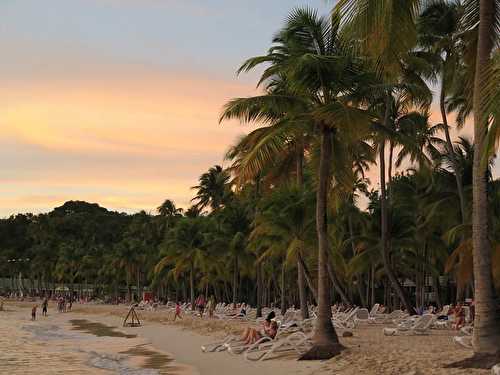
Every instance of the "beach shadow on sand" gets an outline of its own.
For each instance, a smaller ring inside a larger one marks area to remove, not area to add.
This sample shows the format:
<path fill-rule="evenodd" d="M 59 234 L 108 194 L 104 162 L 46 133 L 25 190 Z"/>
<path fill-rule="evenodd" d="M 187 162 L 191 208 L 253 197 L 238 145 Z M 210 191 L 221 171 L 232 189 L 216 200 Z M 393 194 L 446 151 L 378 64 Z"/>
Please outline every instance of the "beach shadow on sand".
<path fill-rule="evenodd" d="M 443 367 L 447 368 L 472 369 L 483 369 L 488 370 L 498 363 L 500 363 L 500 353 L 495 355 L 475 355 L 471 357 L 464 359 L 460 361 L 454 362 Z"/>
<path fill-rule="evenodd" d="M 153 369 L 158 370 L 160 374 L 167 373 L 171 374 L 180 370 L 181 369 L 171 365 L 173 359 L 167 355 L 150 349 L 143 345 L 139 345 L 124 351 L 120 352 L 120 354 L 125 354 L 131 356 L 144 358 L 144 361 L 141 365 L 142 368 L 149 369 Z"/>
<path fill-rule="evenodd" d="M 73 325 L 72 330 L 76 330 L 91 334 L 98 337 L 109 337 L 132 338 L 136 338 L 138 335 L 131 334 L 127 334 L 116 330 L 116 327 L 108 326 L 104 324 L 90 321 L 85 319 L 74 319 L 69 321 Z"/>

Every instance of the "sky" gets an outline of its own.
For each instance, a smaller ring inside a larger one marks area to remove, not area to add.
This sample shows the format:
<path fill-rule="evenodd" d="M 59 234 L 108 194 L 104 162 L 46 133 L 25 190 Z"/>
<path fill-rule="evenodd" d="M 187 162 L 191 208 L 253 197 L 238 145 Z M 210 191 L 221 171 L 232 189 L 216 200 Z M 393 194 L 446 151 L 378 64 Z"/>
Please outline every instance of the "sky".
<path fill-rule="evenodd" d="M 0 165 L 0 218 L 19 212 L 45 212 L 70 200 L 87 200 L 117 211 L 134 212 L 142 209 L 151 212 L 167 198 L 172 199 L 181 207 L 189 206 L 198 177 L 212 165 L 224 163 L 223 157 L 229 146 L 252 127 L 235 122 L 217 123 L 222 107 L 230 98 L 252 95 L 255 91 L 256 75 L 236 76 L 235 71 L 246 58 L 264 53 L 290 10 L 297 6 L 311 6 L 326 14 L 333 1 L 316 0 L 1 0 L 0 5 L 2 20 L 0 27 Z"/>

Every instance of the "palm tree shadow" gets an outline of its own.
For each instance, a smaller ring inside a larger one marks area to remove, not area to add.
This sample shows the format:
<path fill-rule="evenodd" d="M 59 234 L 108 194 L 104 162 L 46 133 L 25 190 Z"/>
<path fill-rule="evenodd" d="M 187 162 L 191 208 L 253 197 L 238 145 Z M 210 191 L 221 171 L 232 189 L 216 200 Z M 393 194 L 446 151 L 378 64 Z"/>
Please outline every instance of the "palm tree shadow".
<path fill-rule="evenodd" d="M 463 360 L 451 363 L 444 366 L 446 368 L 474 369 L 484 369 L 488 370 L 498 363 L 500 363 L 500 353 L 496 354 L 482 355 L 477 354 Z"/>

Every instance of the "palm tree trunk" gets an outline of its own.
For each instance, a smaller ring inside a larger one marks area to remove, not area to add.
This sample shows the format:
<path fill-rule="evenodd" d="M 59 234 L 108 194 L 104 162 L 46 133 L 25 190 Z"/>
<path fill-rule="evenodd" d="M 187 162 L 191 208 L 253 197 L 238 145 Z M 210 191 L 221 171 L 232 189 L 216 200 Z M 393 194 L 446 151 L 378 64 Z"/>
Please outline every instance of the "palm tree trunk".
<path fill-rule="evenodd" d="M 381 192 L 380 196 L 381 218 L 381 232 L 382 258 L 385 272 L 397 294 L 405 306 L 407 312 L 413 315 L 415 312 L 405 292 L 397 279 L 390 263 L 388 232 L 388 216 L 387 207 L 385 173 L 385 142 L 382 141 L 379 152 L 380 182 L 380 186 Z M 388 105 L 386 111 L 388 112 Z M 388 118 L 388 113 L 386 115 Z"/>
<path fill-rule="evenodd" d="M 461 221 L 464 225 L 466 221 L 466 213 L 464 193 L 463 185 L 462 180 L 462 172 L 460 168 L 454 152 L 452 141 L 450 136 L 445 105 L 445 91 L 444 72 L 443 77 L 441 82 L 440 101 L 440 110 L 444 127 L 446 151 L 451 162 L 455 177 L 459 199 L 461 215 Z"/>
<path fill-rule="evenodd" d="M 303 319 L 307 319 L 309 317 L 309 313 L 307 303 L 307 296 L 306 285 L 304 281 L 304 270 L 300 261 L 297 262 L 298 276 L 299 300 L 301 315 Z M 296 165 L 297 185 L 300 190 L 303 186 L 303 162 L 304 152 L 303 147 L 301 144 L 297 151 Z"/>
<path fill-rule="evenodd" d="M 232 298 L 233 308 L 237 307 L 236 306 L 238 297 L 238 258 L 235 254 L 234 261 L 233 267 L 234 265 L 233 274 L 233 300 Z"/>
<path fill-rule="evenodd" d="M 305 279 L 305 272 L 300 261 L 300 259 L 297 263 L 298 271 L 298 276 L 299 298 L 301 314 L 301 315 L 303 319 L 308 319 L 309 317 L 309 312 L 307 304 L 307 295 Z"/>
<path fill-rule="evenodd" d="M 313 283 L 308 269 L 301 254 L 299 252 L 298 257 L 298 261 L 299 261 L 304 272 L 304 275 L 307 286 L 309 289 L 312 295 L 315 302 L 319 301 L 318 300 L 317 290 Z"/>
<path fill-rule="evenodd" d="M 191 308 L 193 312 L 195 309 L 195 300 L 194 281 L 194 265 L 195 264 L 191 263 L 190 268 L 190 294 Z"/>
<path fill-rule="evenodd" d="M 474 89 L 473 107 L 474 111 L 474 132 L 475 148 L 473 166 L 473 262 L 475 286 L 475 297 L 476 305 L 473 338 L 472 342 L 475 353 L 500 353 L 500 313 L 496 299 L 492 276 L 491 249 L 488 237 L 488 216 L 487 181 L 486 177 L 487 167 L 482 161 L 485 151 L 485 140 L 487 129 L 487 124 L 484 117 L 482 106 L 484 100 L 482 90 L 484 73 L 490 61 L 490 56 L 493 46 L 493 41 L 492 37 L 495 33 L 494 25 L 495 15 L 495 0 L 480 0 L 480 18 Z"/>
<path fill-rule="evenodd" d="M 340 285 L 340 283 L 337 279 L 334 272 L 332 267 L 329 261 L 327 261 L 327 269 L 330 280 L 333 286 L 335 291 L 339 294 L 344 304 L 351 304 L 351 298 L 349 298 Z"/>
<path fill-rule="evenodd" d="M 318 304 L 317 317 L 312 338 L 313 346 L 310 350 L 301 357 L 301 359 L 317 360 L 322 359 L 328 359 L 340 353 L 344 347 L 339 343 L 338 337 L 331 321 L 331 311 L 329 281 L 327 267 L 328 238 L 327 223 L 328 192 L 330 184 L 330 171 L 332 155 L 332 138 L 331 130 L 323 126 L 321 137 L 321 146 L 318 184 L 317 189 L 316 217 L 318 244 Z"/>
<path fill-rule="evenodd" d="M 262 267 L 259 261 L 256 265 L 256 281 L 257 285 L 256 298 L 256 317 L 258 318 L 262 317 Z"/>
<path fill-rule="evenodd" d="M 284 315 L 287 309 L 286 298 L 285 274 L 286 268 L 286 264 L 284 259 L 283 261 L 281 273 L 281 314 Z"/>

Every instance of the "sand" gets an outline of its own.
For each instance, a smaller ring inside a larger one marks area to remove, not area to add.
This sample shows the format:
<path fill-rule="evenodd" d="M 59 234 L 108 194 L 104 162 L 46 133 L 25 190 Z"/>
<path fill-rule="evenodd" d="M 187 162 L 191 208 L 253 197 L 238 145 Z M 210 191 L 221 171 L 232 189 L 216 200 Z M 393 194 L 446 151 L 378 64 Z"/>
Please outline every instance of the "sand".
<path fill-rule="evenodd" d="M 353 337 L 341 339 L 342 344 L 348 348 L 339 356 L 327 361 L 315 361 L 311 362 L 297 361 L 294 355 L 262 362 L 248 362 L 241 356 L 233 356 L 226 353 L 201 353 L 200 345 L 216 341 L 230 333 L 241 332 L 248 323 L 231 321 L 229 322 L 188 317 L 181 321 L 171 322 L 171 313 L 164 311 L 137 311 L 144 325 L 136 328 L 121 328 L 122 320 L 128 309 L 124 306 L 88 305 L 74 305 L 74 312 L 59 314 L 55 313 L 53 308 L 48 309 L 58 324 L 65 324 L 71 319 L 82 319 L 118 327 L 123 333 L 137 335 L 154 350 L 168 355 L 175 359 L 172 368 L 179 372 L 208 375 L 223 374 L 252 375 L 273 374 L 324 375 L 385 374 L 404 375 L 433 374 L 438 375 L 457 374 L 482 375 L 491 374 L 491 369 L 461 368 L 453 365 L 471 356 L 472 352 L 453 343 L 451 338 L 456 332 L 445 330 L 432 330 L 429 335 L 413 336 L 383 336 L 382 326 L 365 325 L 353 330 Z M 24 304 L 16 304 L 19 308 L 18 314 L 29 314 L 28 306 Z"/>

